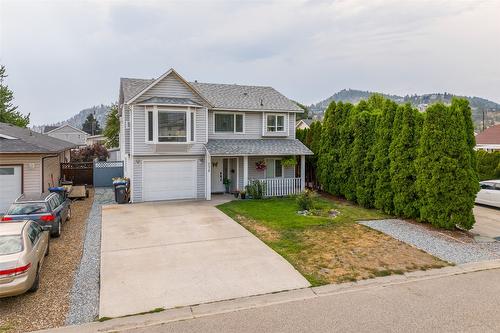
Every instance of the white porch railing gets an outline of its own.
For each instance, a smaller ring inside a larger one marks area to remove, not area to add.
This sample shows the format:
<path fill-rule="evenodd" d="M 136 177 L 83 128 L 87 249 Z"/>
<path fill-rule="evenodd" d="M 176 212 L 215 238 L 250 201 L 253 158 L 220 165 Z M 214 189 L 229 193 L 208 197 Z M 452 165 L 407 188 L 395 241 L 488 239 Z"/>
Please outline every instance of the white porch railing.
<path fill-rule="evenodd" d="M 285 196 L 298 194 L 302 191 L 301 186 L 301 178 L 269 178 L 267 179 L 254 179 L 251 181 L 259 181 L 263 185 L 264 189 L 264 197 Z"/>

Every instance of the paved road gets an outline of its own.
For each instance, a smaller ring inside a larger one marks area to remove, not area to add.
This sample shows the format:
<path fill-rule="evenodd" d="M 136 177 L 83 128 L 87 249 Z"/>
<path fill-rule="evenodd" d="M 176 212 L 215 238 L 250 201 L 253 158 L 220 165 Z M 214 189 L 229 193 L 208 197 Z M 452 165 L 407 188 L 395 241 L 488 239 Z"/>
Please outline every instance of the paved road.
<path fill-rule="evenodd" d="M 100 317 L 115 317 L 149 311 L 159 307 L 170 308 L 269 293 L 286 290 L 309 287 L 308 281 L 302 276 L 284 259 L 236 222 L 214 207 L 218 200 L 206 201 L 161 202 L 125 205 L 115 205 L 103 207 L 102 214 Z"/>
<path fill-rule="evenodd" d="M 126 332 L 141 333 L 172 332 L 332 332 L 442 332 L 500 332 L 500 269 L 491 270 L 439 278 L 346 293 L 234 312 L 169 323 L 158 326 L 136 329 Z"/>
<path fill-rule="evenodd" d="M 485 237 L 493 238 L 497 238 L 497 236 L 500 241 L 500 208 L 496 208 L 476 205 L 474 208 L 474 215 L 476 219 L 476 222 L 473 229 L 471 231 Z"/>

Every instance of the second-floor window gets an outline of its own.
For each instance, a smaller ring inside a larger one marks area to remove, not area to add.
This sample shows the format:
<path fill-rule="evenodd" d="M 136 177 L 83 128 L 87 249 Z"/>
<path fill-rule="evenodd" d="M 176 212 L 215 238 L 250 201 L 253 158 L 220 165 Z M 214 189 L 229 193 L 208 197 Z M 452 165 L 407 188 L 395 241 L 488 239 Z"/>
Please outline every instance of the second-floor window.
<path fill-rule="evenodd" d="M 243 114 L 235 113 L 214 113 L 214 128 L 215 132 L 220 133 L 244 133 L 244 118 Z"/>
<path fill-rule="evenodd" d="M 268 114 L 266 119 L 267 121 L 267 131 L 270 132 L 284 132 L 285 130 L 285 125 L 284 127 L 285 121 L 285 116 L 283 115 Z"/>

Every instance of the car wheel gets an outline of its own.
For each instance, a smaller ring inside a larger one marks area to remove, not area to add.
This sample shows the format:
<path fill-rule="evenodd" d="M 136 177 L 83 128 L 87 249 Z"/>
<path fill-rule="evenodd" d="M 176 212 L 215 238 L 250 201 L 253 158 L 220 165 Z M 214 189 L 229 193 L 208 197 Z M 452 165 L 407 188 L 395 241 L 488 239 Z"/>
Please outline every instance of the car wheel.
<path fill-rule="evenodd" d="M 30 292 L 34 292 L 38 290 L 39 288 L 40 281 L 39 266 L 37 266 L 37 269 L 35 279 L 32 285 L 28 291 Z"/>
<path fill-rule="evenodd" d="M 62 227 L 61 222 L 60 220 L 57 220 L 53 227 L 51 232 L 51 236 L 55 237 L 59 237 L 61 234 Z"/>
<path fill-rule="evenodd" d="M 45 256 L 48 256 L 50 251 L 50 238 L 47 243 L 47 247 L 46 249 Z"/>
<path fill-rule="evenodd" d="M 69 221 L 71 218 L 72 211 L 70 206 L 69 208 L 68 206 L 68 212 L 67 216 L 66 221 Z"/>

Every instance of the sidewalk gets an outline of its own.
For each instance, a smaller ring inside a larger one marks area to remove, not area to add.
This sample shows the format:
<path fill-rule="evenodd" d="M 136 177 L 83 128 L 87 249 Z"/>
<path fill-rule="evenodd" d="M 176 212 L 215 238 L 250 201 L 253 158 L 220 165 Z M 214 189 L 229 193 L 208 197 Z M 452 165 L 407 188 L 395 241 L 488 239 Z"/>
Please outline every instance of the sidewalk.
<path fill-rule="evenodd" d="M 488 306 L 488 302 L 500 302 L 500 290 L 497 282 L 500 278 L 500 260 L 479 263 L 471 263 L 434 270 L 422 271 L 355 282 L 294 290 L 276 293 L 172 309 L 157 313 L 120 318 L 77 326 L 72 326 L 51 330 L 51 332 L 71 333 L 76 332 L 97 332 L 135 330 L 151 332 L 160 331 L 169 323 L 179 322 L 179 325 L 193 325 L 188 330 L 185 326 L 183 330 L 208 331 L 210 327 L 217 331 L 213 325 L 215 320 L 224 314 L 228 316 L 239 316 L 238 322 L 242 324 L 249 321 L 248 313 L 258 313 L 264 315 L 276 310 L 276 306 L 294 309 L 303 315 L 308 313 L 312 316 L 319 316 L 318 321 L 328 320 L 322 312 L 332 308 L 345 311 L 354 305 L 357 309 L 347 313 L 352 319 L 360 311 L 377 312 L 386 311 L 395 317 L 394 322 L 401 319 L 413 321 L 422 331 L 425 326 L 418 326 L 430 314 L 425 312 L 427 301 L 430 310 L 431 306 L 444 311 L 455 311 L 457 306 L 464 306 L 470 313 L 463 319 L 469 323 L 478 324 L 474 316 L 480 316 L 475 312 L 482 311 L 483 315 L 491 316 L 490 321 L 494 324 L 500 313 L 492 314 L 487 311 L 500 311 L 497 306 Z M 271 326 L 265 328 L 282 331 L 286 328 L 281 325 L 285 317 L 281 314 L 265 324 Z M 372 302 L 379 301 L 381 296 L 372 297 L 376 294 L 389 292 L 393 299 L 382 304 L 367 305 L 367 296 Z M 480 328 L 484 332 L 495 331 L 489 322 Z M 397 311 L 408 311 L 410 303 L 416 307 L 411 314 L 397 313 Z M 199 326 L 202 319 L 211 320 L 210 326 Z M 340 316 L 338 324 L 344 324 L 350 319 Z M 318 311 L 310 313 L 312 304 L 319 307 Z M 309 323 L 311 332 L 315 325 L 311 317 Z M 374 322 L 380 322 L 381 318 L 371 315 Z M 396 308 L 392 314 L 385 306 Z M 294 315 L 285 319 L 296 319 L 301 315 Z M 297 331 L 299 323 L 297 327 L 290 327 L 291 331 Z M 478 304 L 474 305 L 467 303 L 473 300 Z M 391 331 L 391 327 L 385 327 L 385 331 Z M 415 327 L 403 327 L 399 329 L 411 329 Z M 238 330 L 246 331 L 243 327 L 238 327 Z M 461 315 L 461 311 L 456 311 L 457 316 Z M 257 320 L 253 325 L 260 325 Z M 468 298 L 468 302 L 460 301 Z M 492 297 L 499 297 L 495 301 Z M 353 322 L 354 326 L 360 322 Z M 461 327 L 467 331 L 468 327 Z M 414 289 L 419 291 L 408 292 Z M 434 315 L 440 315 L 437 311 Z M 255 326 L 249 326 L 255 330 Z"/>

